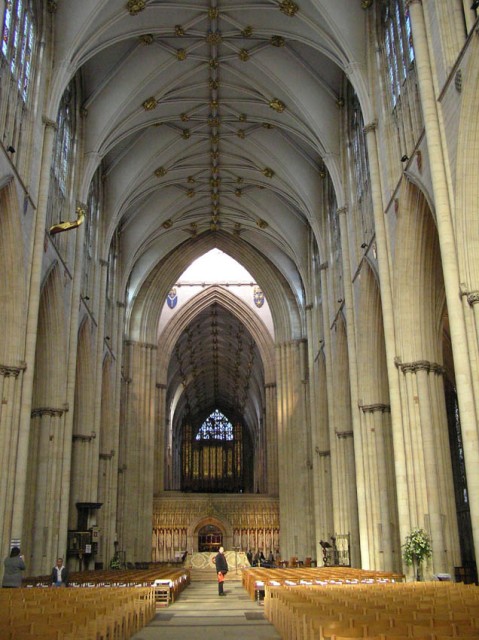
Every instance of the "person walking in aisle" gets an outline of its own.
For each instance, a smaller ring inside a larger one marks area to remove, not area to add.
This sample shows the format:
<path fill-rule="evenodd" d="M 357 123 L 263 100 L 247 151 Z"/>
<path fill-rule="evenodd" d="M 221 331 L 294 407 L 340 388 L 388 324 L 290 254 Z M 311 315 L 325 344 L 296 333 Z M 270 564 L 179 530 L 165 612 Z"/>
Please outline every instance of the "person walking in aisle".
<path fill-rule="evenodd" d="M 228 566 L 226 558 L 224 554 L 224 548 L 220 547 L 219 551 L 214 560 L 218 579 L 218 596 L 225 596 L 224 589 L 224 582 L 225 576 L 228 571 Z"/>

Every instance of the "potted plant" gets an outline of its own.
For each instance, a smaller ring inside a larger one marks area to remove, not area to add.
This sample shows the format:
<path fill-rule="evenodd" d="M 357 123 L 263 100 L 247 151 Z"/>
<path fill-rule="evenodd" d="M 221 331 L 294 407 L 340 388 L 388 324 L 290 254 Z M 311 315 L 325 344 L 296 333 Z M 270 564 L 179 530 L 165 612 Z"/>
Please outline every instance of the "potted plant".
<path fill-rule="evenodd" d="M 432 555 L 432 545 L 429 535 L 422 528 L 414 528 L 406 537 L 405 543 L 403 546 L 403 558 L 405 563 L 409 566 L 414 565 L 417 581 L 421 580 L 421 563 Z"/>

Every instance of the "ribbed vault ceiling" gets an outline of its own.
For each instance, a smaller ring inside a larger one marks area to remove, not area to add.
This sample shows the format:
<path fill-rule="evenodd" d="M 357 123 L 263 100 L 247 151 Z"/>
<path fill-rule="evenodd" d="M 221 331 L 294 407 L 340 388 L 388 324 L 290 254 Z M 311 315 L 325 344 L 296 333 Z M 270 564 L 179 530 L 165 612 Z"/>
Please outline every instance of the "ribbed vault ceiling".
<path fill-rule="evenodd" d="M 51 4 L 57 22 L 52 90 L 47 114 L 55 119 L 60 98 L 69 80 L 79 71 L 82 86 L 85 168 L 81 197 L 85 200 L 90 180 L 101 162 L 104 177 L 105 205 L 102 222 L 107 238 L 103 252 L 106 258 L 110 239 L 117 230 L 121 233 L 122 281 L 130 311 L 138 300 L 155 299 L 154 281 L 166 292 L 179 276 L 158 266 L 173 261 L 176 253 L 207 237 L 210 247 L 216 245 L 216 237 L 230 237 L 238 244 L 237 254 L 260 255 L 278 275 L 285 301 L 271 304 L 274 322 L 280 325 L 280 309 L 294 300 L 299 318 L 304 310 L 305 294 L 302 283 L 307 267 L 305 261 L 312 228 L 317 235 L 319 187 L 325 169 L 330 172 L 338 194 L 341 190 L 338 135 L 344 77 L 346 73 L 365 102 L 364 86 L 366 15 L 359 0 L 193 0 L 186 2 L 157 0 L 64 0 Z M 179 408 L 203 414 L 219 402 L 235 411 L 250 411 L 260 404 L 260 362 L 250 334 L 226 309 L 215 316 L 215 306 L 201 312 L 180 337 L 169 367 L 172 390 L 179 381 L 186 384 Z M 274 286 L 269 272 L 263 289 Z M 134 325 L 143 321 L 128 311 Z M 260 268 L 254 279 L 262 286 Z M 225 380 L 232 389 L 224 391 Z"/>
<path fill-rule="evenodd" d="M 192 425 L 199 427 L 202 422 L 214 409 L 218 408 L 232 420 L 239 419 L 253 427 L 257 422 L 257 412 L 261 405 L 254 406 L 254 399 L 261 398 L 263 385 L 263 369 L 255 341 L 243 323 L 223 306 L 213 303 L 210 307 L 199 313 L 182 334 L 176 344 L 168 373 L 169 389 L 173 391 L 182 385 L 183 391 L 176 409 L 177 416 L 188 416 Z"/>

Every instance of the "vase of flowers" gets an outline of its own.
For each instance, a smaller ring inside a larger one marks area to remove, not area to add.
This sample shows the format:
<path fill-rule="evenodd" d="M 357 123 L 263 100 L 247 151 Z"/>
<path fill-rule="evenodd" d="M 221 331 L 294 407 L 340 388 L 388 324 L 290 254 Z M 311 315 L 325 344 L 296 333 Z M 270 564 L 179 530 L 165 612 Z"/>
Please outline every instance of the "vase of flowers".
<path fill-rule="evenodd" d="M 414 528 L 406 537 L 405 543 L 403 546 L 403 559 L 407 566 L 414 565 L 417 581 L 421 580 L 421 563 L 432 555 L 432 545 L 429 535 L 422 528 Z"/>

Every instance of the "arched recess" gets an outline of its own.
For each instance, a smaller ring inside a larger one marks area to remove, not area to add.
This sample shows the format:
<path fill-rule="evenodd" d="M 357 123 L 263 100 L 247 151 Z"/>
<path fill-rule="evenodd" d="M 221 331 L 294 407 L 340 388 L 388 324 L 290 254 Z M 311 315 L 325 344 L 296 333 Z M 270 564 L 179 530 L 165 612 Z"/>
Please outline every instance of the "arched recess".
<path fill-rule="evenodd" d="M 68 475 L 70 460 L 70 443 L 65 442 L 65 414 L 69 407 L 65 405 L 67 372 L 66 325 L 63 296 L 64 290 L 59 265 L 54 265 L 47 277 L 41 293 L 37 334 L 32 410 L 27 477 L 26 507 L 24 537 L 27 541 L 26 547 L 32 555 L 27 563 L 32 576 L 49 572 L 56 557 L 65 555 L 65 549 L 59 549 L 60 537 L 59 525 L 61 514 L 67 512 L 70 486 Z"/>
<path fill-rule="evenodd" d="M 193 261 L 213 248 L 219 248 L 246 268 L 263 290 L 271 308 L 277 341 L 300 338 L 302 334 L 302 321 L 298 302 L 289 285 L 278 269 L 249 244 L 240 238 L 222 232 L 208 233 L 187 241 L 168 255 L 144 281 L 138 294 L 132 305 L 127 332 L 132 339 L 150 343 L 156 343 L 158 321 L 164 301 L 172 284 Z"/>
<path fill-rule="evenodd" d="M 366 568 L 391 571 L 401 569 L 395 472 L 388 383 L 381 299 L 377 279 L 369 263 L 365 262 L 359 277 L 357 323 L 356 331 L 357 339 L 357 355 L 361 373 L 358 379 L 359 410 L 361 429 L 361 456 L 364 472 L 366 513 L 362 514 L 360 520 L 361 534 L 362 566 Z"/>
<path fill-rule="evenodd" d="M 75 406 L 73 420 L 72 460 L 69 523 L 70 529 L 76 529 L 78 522 L 77 502 L 96 502 L 96 483 L 98 459 L 95 455 L 96 448 L 95 443 L 96 436 L 92 431 L 95 409 L 93 399 L 95 395 L 94 374 L 94 363 L 95 347 L 94 334 L 91 321 L 87 316 L 79 329 L 76 366 Z"/>
<path fill-rule="evenodd" d="M 158 339 L 161 346 L 158 350 L 157 368 L 157 386 L 165 391 L 165 402 L 159 403 L 165 410 L 159 416 L 155 462 L 156 468 L 155 477 L 162 476 L 162 468 L 170 474 L 165 479 L 169 487 L 179 483 L 179 476 L 173 472 L 178 468 L 180 452 L 179 447 L 175 445 L 175 433 L 181 425 L 183 412 L 181 406 L 182 399 L 171 386 L 172 381 L 168 379 L 169 364 L 179 338 L 190 324 L 206 310 L 216 304 L 225 308 L 244 325 L 255 342 L 260 355 L 260 366 L 255 387 L 249 392 L 258 396 L 248 404 L 253 405 L 241 418 L 249 432 L 251 444 L 262 443 L 261 451 L 262 459 L 257 458 L 259 452 L 252 451 L 253 465 L 257 482 L 255 486 L 277 486 L 275 475 L 277 450 L 276 434 L 269 427 L 270 423 L 275 423 L 276 416 L 269 415 L 266 409 L 265 390 L 266 385 L 274 385 L 276 381 L 274 344 L 269 332 L 260 319 L 245 303 L 230 292 L 219 286 L 212 286 L 189 301 L 177 316 L 166 327 Z M 207 413 L 216 407 L 205 406 L 203 410 L 205 419 Z M 223 353 L 223 358 L 227 361 L 229 354 Z M 276 411 L 276 406 L 269 409 Z M 265 474 L 267 468 L 268 480 Z M 265 433 L 270 434 L 267 439 Z M 176 476 L 176 483 L 172 481 Z"/>
<path fill-rule="evenodd" d="M 233 530 L 230 524 L 211 515 L 200 518 L 192 522 L 187 533 L 189 542 L 190 540 L 192 544 L 191 548 L 195 551 L 198 551 L 198 532 L 204 527 L 211 524 L 219 529 L 223 534 L 223 547 L 231 549 L 233 540 Z"/>
<path fill-rule="evenodd" d="M 396 317 L 397 356 L 396 361 L 400 385 L 403 421 L 404 469 L 396 456 L 397 499 L 407 504 L 409 522 L 401 523 L 403 537 L 412 527 L 421 526 L 431 533 L 433 545 L 433 558 L 428 564 L 428 571 L 453 573 L 460 559 L 456 507 L 454 497 L 454 486 L 444 386 L 444 328 L 447 315 L 439 240 L 433 217 L 425 196 L 416 186 L 404 179 L 400 192 L 397 229 L 397 242 L 394 269 L 394 305 Z"/>
<path fill-rule="evenodd" d="M 18 366 L 24 360 L 23 351 L 26 317 L 26 303 L 24 242 L 22 234 L 22 219 L 20 213 L 14 179 L 10 177 L 0 183 L 0 308 L 2 312 L 2 328 L 0 340 L 0 366 Z"/>
<path fill-rule="evenodd" d="M 275 362 L 274 343 L 269 332 L 260 319 L 245 303 L 230 292 L 219 286 L 213 285 L 192 299 L 185 305 L 180 314 L 169 323 L 158 338 L 162 348 L 159 351 L 157 365 L 157 381 L 166 385 L 166 376 L 167 368 L 174 346 L 180 335 L 195 316 L 214 302 L 222 305 L 229 310 L 244 324 L 256 341 L 261 355 L 265 374 L 265 383 L 269 384 L 275 381 Z"/>

